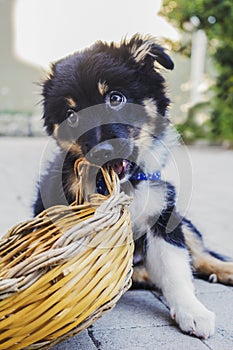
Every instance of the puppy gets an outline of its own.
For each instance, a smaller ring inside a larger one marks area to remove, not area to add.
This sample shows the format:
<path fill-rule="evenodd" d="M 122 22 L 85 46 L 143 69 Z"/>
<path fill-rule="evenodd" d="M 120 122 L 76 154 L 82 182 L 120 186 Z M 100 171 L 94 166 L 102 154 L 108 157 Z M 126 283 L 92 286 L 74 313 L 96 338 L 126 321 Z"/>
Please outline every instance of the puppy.
<path fill-rule="evenodd" d="M 166 163 L 170 148 L 178 140 L 168 120 L 169 99 L 166 94 L 165 81 L 160 72 L 161 67 L 171 71 L 174 65 L 171 59 L 162 47 L 157 44 L 152 37 L 144 37 L 136 34 L 129 40 L 125 39 L 119 44 L 109 44 L 99 41 L 89 48 L 62 59 L 53 65 L 50 73 L 43 85 L 44 124 L 47 131 L 57 142 L 59 149 L 54 159 L 48 164 L 47 171 L 38 184 L 38 192 L 34 207 L 34 215 L 53 205 L 69 204 L 74 201 L 77 188 L 74 172 L 74 162 L 81 157 L 86 157 L 91 163 L 103 166 L 111 166 L 119 177 L 123 191 L 134 197 L 130 207 L 133 229 L 135 237 L 135 271 L 134 278 L 136 282 L 147 282 L 160 288 L 170 309 L 170 313 L 183 331 L 205 339 L 214 333 L 215 316 L 196 298 L 192 278 L 192 271 L 208 279 L 233 285 L 233 263 L 224 261 L 221 257 L 205 248 L 200 232 L 186 219 L 181 216 L 176 209 L 175 187 L 161 178 L 161 171 Z M 96 191 L 106 193 L 100 178 L 95 183 Z"/>

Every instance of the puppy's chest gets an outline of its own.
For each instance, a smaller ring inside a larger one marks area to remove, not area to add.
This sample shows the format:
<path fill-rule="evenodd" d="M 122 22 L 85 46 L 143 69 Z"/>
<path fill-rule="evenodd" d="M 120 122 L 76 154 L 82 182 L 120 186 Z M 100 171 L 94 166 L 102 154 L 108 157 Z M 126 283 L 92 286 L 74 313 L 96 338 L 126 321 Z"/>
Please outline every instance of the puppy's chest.
<path fill-rule="evenodd" d="M 165 209 L 167 205 L 166 200 L 166 187 L 164 183 L 159 184 L 155 184 L 145 181 L 143 181 L 134 189 L 131 188 L 130 194 L 133 198 L 132 202 L 129 208 L 130 209 L 132 226 L 134 234 L 134 238 L 136 239 L 140 237 L 151 227 L 155 224 L 159 217 L 163 209 Z"/>

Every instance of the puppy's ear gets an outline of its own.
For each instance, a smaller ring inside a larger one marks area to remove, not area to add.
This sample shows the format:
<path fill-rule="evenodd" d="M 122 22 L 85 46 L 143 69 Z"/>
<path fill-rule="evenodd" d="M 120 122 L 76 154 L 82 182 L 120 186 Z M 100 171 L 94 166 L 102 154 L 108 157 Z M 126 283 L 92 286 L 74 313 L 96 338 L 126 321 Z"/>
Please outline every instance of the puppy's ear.
<path fill-rule="evenodd" d="M 133 58 L 137 64 L 146 65 L 151 64 L 152 68 L 157 61 L 162 67 L 172 70 L 174 68 L 174 64 L 172 60 L 169 55 L 165 53 L 164 48 L 163 48 L 155 42 L 154 38 L 147 36 L 148 37 L 143 37 L 137 34 L 132 37 L 128 43 L 128 47 Z"/>

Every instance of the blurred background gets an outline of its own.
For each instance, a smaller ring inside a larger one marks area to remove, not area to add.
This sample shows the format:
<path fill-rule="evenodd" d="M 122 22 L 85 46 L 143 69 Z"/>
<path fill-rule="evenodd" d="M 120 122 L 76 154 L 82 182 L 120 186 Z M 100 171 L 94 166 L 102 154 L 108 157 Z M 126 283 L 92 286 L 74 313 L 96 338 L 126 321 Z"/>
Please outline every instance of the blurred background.
<path fill-rule="evenodd" d="M 172 102 L 170 117 L 187 145 L 197 145 L 188 148 L 193 168 L 193 196 L 189 204 L 191 214 L 205 226 L 211 214 L 212 220 L 206 232 L 214 230 L 217 235 L 224 225 L 226 248 L 232 247 L 232 239 L 229 233 L 232 229 L 231 219 L 233 203 L 232 199 L 233 141 L 233 59 L 233 25 L 233 2 L 229 0 L 201 0 L 189 2 L 185 0 L 120 0 L 116 2 L 83 0 L 0 0 L 0 232 L 31 215 L 31 204 L 35 195 L 35 184 L 48 140 L 43 129 L 40 90 L 40 84 L 46 76 L 51 62 L 93 43 L 98 39 L 109 41 L 119 41 L 124 36 L 138 32 L 155 36 L 161 44 L 165 46 L 175 62 L 175 69 L 171 72 L 162 71 L 167 80 L 168 92 Z M 216 215 L 224 207 L 224 217 L 219 221 Z"/>
<path fill-rule="evenodd" d="M 0 0 L 0 135 L 39 135 L 43 131 L 39 123 L 41 112 L 39 103 L 41 99 L 39 84 L 44 78 L 51 62 L 91 44 L 98 39 L 109 41 L 118 41 L 127 34 L 129 36 L 137 32 L 152 34 L 169 49 L 176 64 L 174 72 L 165 73 L 168 80 L 168 88 L 172 103 L 171 119 L 178 127 L 187 143 L 200 140 L 222 144 L 227 147 L 231 147 L 233 143 L 233 119 L 232 115 L 233 99 L 233 44 L 232 39 L 233 3 L 229 0 L 201 0 L 190 3 L 183 0 L 172 1 L 168 0 L 148 0 L 144 2 L 140 0 L 120 0 L 115 4 L 111 4 L 106 0 L 94 1 L 60 0 Z"/>

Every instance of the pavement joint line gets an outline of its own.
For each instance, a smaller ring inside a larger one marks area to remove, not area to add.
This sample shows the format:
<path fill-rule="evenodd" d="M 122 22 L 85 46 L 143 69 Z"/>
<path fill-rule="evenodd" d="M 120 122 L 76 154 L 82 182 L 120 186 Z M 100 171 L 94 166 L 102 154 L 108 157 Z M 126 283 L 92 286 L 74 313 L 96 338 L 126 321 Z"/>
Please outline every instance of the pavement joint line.
<path fill-rule="evenodd" d="M 141 325 L 126 327 L 121 327 L 117 328 L 113 327 L 109 328 L 111 327 L 104 328 L 106 327 L 100 328 L 99 327 L 92 332 L 101 332 L 105 330 L 109 330 L 110 331 L 115 330 L 120 331 L 118 330 L 123 330 L 140 329 L 144 329 L 157 328 L 172 327 L 178 329 L 179 332 L 179 328 L 175 325 L 177 324 L 158 324 L 160 325 L 156 325 L 140 326 Z"/>
<path fill-rule="evenodd" d="M 197 296 L 204 295 L 208 295 L 212 294 L 210 295 L 216 294 L 214 295 L 222 294 L 220 295 L 227 294 L 228 294 L 228 290 L 218 291 L 205 291 L 207 292 L 203 291 L 204 292 L 198 291 L 196 289 L 196 294 Z"/>
<path fill-rule="evenodd" d="M 169 310 L 169 306 L 168 306 L 166 301 L 162 294 L 161 293 L 161 292 L 155 290 L 151 290 L 150 292 L 159 302 L 163 304 L 166 308 L 167 309 Z"/>
<path fill-rule="evenodd" d="M 201 341 L 209 350 L 213 350 L 213 348 L 208 344 L 207 344 L 205 340 L 201 340 Z"/>
<path fill-rule="evenodd" d="M 101 342 L 97 339 L 96 338 L 94 335 L 94 332 L 91 325 L 89 328 L 88 326 L 87 332 L 89 337 L 96 348 L 97 350 L 101 350 Z"/>

